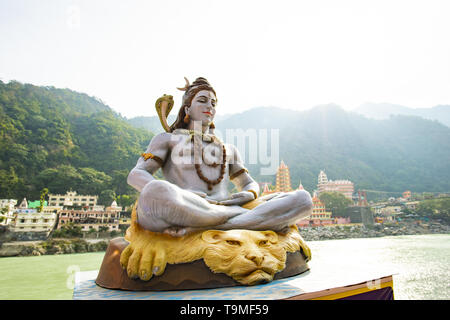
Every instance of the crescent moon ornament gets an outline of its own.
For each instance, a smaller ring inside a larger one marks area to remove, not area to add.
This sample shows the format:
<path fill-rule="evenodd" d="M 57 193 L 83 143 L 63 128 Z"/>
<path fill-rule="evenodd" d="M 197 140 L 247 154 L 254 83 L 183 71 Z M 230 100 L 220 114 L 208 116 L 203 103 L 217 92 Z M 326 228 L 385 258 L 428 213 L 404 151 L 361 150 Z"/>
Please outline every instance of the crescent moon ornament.
<path fill-rule="evenodd" d="M 176 87 L 178 88 L 177 89 L 182 91 L 186 91 L 190 85 L 189 81 L 185 76 L 184 78 L 186 82 L 186 83 L 185 87 L 181 88 Z"/>

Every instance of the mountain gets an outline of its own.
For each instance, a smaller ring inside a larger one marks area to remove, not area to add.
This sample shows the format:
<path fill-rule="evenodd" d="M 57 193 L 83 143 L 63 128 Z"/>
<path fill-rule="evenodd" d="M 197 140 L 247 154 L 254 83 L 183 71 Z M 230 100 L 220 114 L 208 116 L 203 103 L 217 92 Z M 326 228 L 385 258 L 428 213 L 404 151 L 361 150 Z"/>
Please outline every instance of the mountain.
<path fill-rule="evenodd" d="M 416 116 L 431 120 L 436 120 L 449 127 L 450 127 L 450 105 L 441 105 L 435 106 L 431 108 L 419 108 L 415 109 L 406 107 L 404 106 L 386 103 L 365 103 L 360 106 L 354 110 L 355 112 L 366 116 L 370 118 L 377 119 L 386 119 L 393 115 L 403 115 Z"/>
<path fill-rule="evenodd" d="M 141 116 L 139 117 L 135 117 L 127 120 L 129 124 L 137 128 L 141 128 L 154 133 L 157 134 L 161 133 L 165 131 L 161 124 L 161 123 L 158 116 L 150 116 L 152 117 L 145 116 Z M 168 124 L 170 125 L 175 121 L 176 117 L 176 115 L 172 114 L 170 114 L 167 120 Z"/>
<path fill-rule="evenodd" d="M 13 81 L 6 83 L 0 82 L 0 198 L 29 199 L 39 199 L 40 189 L 47 187 L 50 193 L 64 193 L 71 188 L 81 194 L 95 194 L 99 195 L 103 192 L 121 194 L 131 194 L 135 191 L 126 184 L 126 177 L 130 169 L 135 165 L 140 153 L 145 149 L 153 134 L 143 129 L 136 129 L 99 99 L 67 89 L 57 89 L 53 87 L 40 87 Z"/>
<path fill-rule="evenodd" d="M 225 142 L 232 143 L 239 147 L 248 168 L 257 181 L 275 183 L 275 171 L 265 175 L 260 169 L 269 167 L 269 163 L 262 164 L 264 154 L 279 154 L 278 161 L 273 159 L 275 170 L 282 159 L 290 168 L 292 187 L 296 188 L 300 181 L 309 192 L 316 188 L 319 171 L 324 169 L 331 180 L 348 179 L 355 183 L 355 189 L 379 190 L 397 193 L 409 190 L 416 192 L 448 192 L 450 188 L 450 128 L 438 122 L 408 115 L 395 115 L 385 119 L 372 119 L 354 112 L 346 112 L 339 105 L 330 104 L 318 106 L 310 110 L 301 112 L 272 107 L 260 107 L 236 114 L 218 117 L 215 121 L 216 131 Z M 81 194 L 98 194 L 105 204 L 114 194 L 135 196 L 135 191 L 125 183 L 128 173 L 135 164 L 140 153 L 145 150 L 154 133 L 135 126 L 152 128 L 156 133 L 162 131 L 158 117 L 141 117 L 128 120 L 119 115 L 97 98 L 69 90 L 35 86 L 14 81 L 4 83 L 0 81 L 0 198 L 29 199 L 39 199 L 40 189 L 47 187 L 50 193 L 64 193 L 71 188 Z M 271 130 L 278 130 L 279 138 L 272 147 L 269 142 L 261 139 L 253 141 L 248 136 L 266 133 L 270 136 Z M 245 151 L 240 146 L 238 140 L 228 141 L 229 133 L 247 134 Z M 257 163 L 250 163 L 251 156 L 256 157 Z M 249 154 L 250 147 L 255 148 L 253 153 Z M 169 122 L 173 121 L 175 112 Z"/>
<path fill-rule="evenodd" d="M 151 132 L 157 134 L 161 133 L 165 131 L 161 124 L 158 116 L 141 116 L 137 117 L 134 117 L 127 120 L 129 124 L 137 128 L 141 128 Z M 176 119 L 176 113 L 179 112 L 174 109 L 168 117 L 167 121 L 170 126 Z M 216 115 L 216 122 L 226 119 L 232 116 L 230 113 L 225 115 Z"/>
<path fill-rule="evenodd" d="M 272 107 L 264 107 L 256 108 L 215 121 L 216 131 L 225 142 L 231 142 L 239 147 L 237 140 L 231 141 L 226 140 L 227 134 L 235 132 L 230 130 L 243 129 L 243 133 L 251 134 L 252 129 L 257 136 L 262 129 L 270 136 L 270 129 L 279 129 L 279 161 L 283 160 L 289 166 L 293 188 L 297 188 L 300 181 L 307 190 L 312 191 L 316 188 L 319 171 L 324 169 L 331 180 L 349 179 L 354 182 L 356 190 L 361 189 L 385 191 L 397 195 L 406 190 L 417 192 L 448 192 L 450 188 L 450 129 L 438 122 L 412 116 L 397 115 L 383 120 L 375 120 L 353 112 L 347 112 L 337 105 L 331 104 L 318 106 L 310 110 L 301 112 Z M 250 172 L 258 181 L 275 183 L 275 174 L 262 175 L 260 169 L 270 165 L 250 164 L 249 146 L 259 145 L 256 153 L 261 151 L 260 141 L 253 143 L 246 137 L 246 150 L 240 150 Z M 267 155 L 272 154 L 267 141 L 268 150 Z M 258 161 L 262 160 L 258 153 Z"/>

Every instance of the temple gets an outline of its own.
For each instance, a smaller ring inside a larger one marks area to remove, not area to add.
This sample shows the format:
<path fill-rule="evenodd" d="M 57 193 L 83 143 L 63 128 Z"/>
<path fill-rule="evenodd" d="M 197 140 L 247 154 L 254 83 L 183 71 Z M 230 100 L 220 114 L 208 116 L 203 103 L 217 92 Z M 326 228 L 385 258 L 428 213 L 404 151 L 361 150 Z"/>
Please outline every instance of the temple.
<path fill-rule="evenodd" d="M 289 192 L 294 190 L 291 186 L 291 182 L 289 168 L 282 160 L 277 170 L 276 179 L 276 183 L 275 187 L 270 188 L 269 183 L 263 183 L 262 186 L 261 196 L 267 195 L 276 192 Z M 300 180 L 299 187 L 295 190 L 305 190 Z"/>
<path fill-rule="evenodd" d="M 338 180 L 334 181 L 332 180 L 328 180 L 327 176 L 323 170 L 321 170 L 318 177 L 318 183 L 317 187 L 319 195 L 324 192 L 337 192 L 342 194 L 348 199 L 352 200 L 352 196 L 354 191 L 354 185 L 351 181 L 347 180 Z"/>
<path fill-rule="evenodd" d="M 277 171 L 276 178 L 276 185 L 275 192 L 288 192 L 292 191 L 290 176 L 288 166 L 284 163 L 283 159 Z"/>

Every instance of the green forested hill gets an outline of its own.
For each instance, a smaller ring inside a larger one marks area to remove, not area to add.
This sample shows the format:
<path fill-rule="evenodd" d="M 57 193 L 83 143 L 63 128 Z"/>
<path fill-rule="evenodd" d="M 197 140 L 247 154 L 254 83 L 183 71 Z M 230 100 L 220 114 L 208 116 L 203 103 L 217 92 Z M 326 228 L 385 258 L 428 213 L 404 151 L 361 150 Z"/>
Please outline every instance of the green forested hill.
<path fill-rule="evenodd" d="M 46 186 L 50 193 L 64 193 L 71 188 L 81 194 L 97 194 L 108 200 L 113 191 L 118 195 L 134 194 L 134 190 L 125 183 L 129 171 L 135 164 L 140 153 L 144 151 L 154 133 L 131 125 L 160 128 L 158 117 L 125 120 L 98 99 L 66 89 L 58 89 L 51 87 L 41 87 L 15 82 L 4 83 L 0 81 L 0 198 L 39 199 L 39 191 Z M 296 188 L 301 180 L 305 188 L 310 191 L 315 190 L 319 171 L 324 169 L 330 180 L 349 179 L 355 183 L 355 188 L 396 192 L 408 190 L 415 192 L 450 192 L 450 128 L 437 122 L 413 116 L 392 116 L 388 119 L 380 120 L 370 119 L 358 114 L 347 112 L 335 105 L 324 105 L 302 112 L 273 108 L 256 108 L 237 114 L 216 118 L 216 130 L 224 134 L 226 129 L 280 129 L 279 157 L 290 167 L 292 187 Z M 260 182 L 275 182 L 275 176 L 260 175 L 260 164 L 248 165 L 250 172 Z"/>
<path fill-rule="evenodd" d="M 373 120 L 357 114 L 345 111 L 337 105 L 323 105 L 301 113 L 275 108 L 258 108 L 234 116 L 216 124 L 217 129 L 236 128 L 280 128 L 280 158 L 289 166 L 293 188 L 297 187 L 300 180 L 308 191 L 316 188 L 319 170 L 325 170 L 330 180 L 349 179 L 355 183 L 355 189 L 365 189 L 398 192 L 409 190 L 416 192 L 430 191 L 435 192 L 450 192 L 450 128 L 438 122 L 412 116 L 393 116 L 385 120 Z M 259 176 L 259 166 L 249 166 L 251 172 L 261 181 L 275 181 L 275 177 Z"/>
<path fill-rule="evenodd" d="M 436 121 L 428 120 L 415 116 L 396 115 L 384 120 L 370 119 L 355 113 L 347 112 L 337 105 L 324 105 L 302 112 L 269 107 L 256 108 L 216 121 L 216 131 L 220 131 L 226 138 L 226 129 L 279 129 L 280 137 L 279 154 L 281 159 L 289 166 L 293 188 L 297 188 L 300 181 L 309 192 L 316 189 L 318 175 L 321 170 L 325 170 L 330 180 L 348 179 L 354 182 L 356 190 L 363 189 L 395 192 L 398 197 L 402 191 L 409 190 L 416 192 L 450 192 L 450 128 Z M 260 164 L 253 165 L 247 164 L 251 173 L 258 181 L 275 183 L 275 176 L 260 175 Z M 372 199 L 377 194 L 368 194 Z M 381 192 L 382 197 L 388 195 Z M 245 155 L 248 162 L 249 155 Z M 156 116 L 154 122 L 158 121 Z"/>
<path fill-rule="evenodd" d="M 20 199 L 24 197 L 31 199 L 39 199 L 39 191 L 46 186 L 50 193 L 64 193 L 70 188 L 81 194 L 110 194 L 112 189 L 117 195 L 135 192 L 126 184 L 126 177 L 129 171 L 135 164 L 139 155 L 146 147 L 152 136 L 150 132 L 135 128 L 98 99 L 66 89 L 58 89 L 51 87 L 40 87 L 13 81 L 6 83 L 0 82 L 0 198 L 11 198 Z"/>

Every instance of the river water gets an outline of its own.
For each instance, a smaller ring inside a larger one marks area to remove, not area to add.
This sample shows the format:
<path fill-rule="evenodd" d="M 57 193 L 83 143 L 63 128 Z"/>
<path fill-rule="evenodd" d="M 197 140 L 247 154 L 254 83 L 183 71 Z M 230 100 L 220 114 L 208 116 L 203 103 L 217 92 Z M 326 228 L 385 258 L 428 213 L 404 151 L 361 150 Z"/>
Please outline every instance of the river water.
<path fill-rule="evenodd" d="M 363 266 L 378 266 L 382 270 L 392 271 L 394 275 L 394 295 L 396 300 L 446 300 L 450 299 L 450 235 L 433 235 L 398 236 L 377 238 L 307 241 L 312 251 L 312 260 L 308 264 L 313 271 L 316 265 L 328 266 L 331 275 L 333 271 L 332 261 L 336 259 L 344 259 L 345 264 Z M 0 300 L 19 299 L 72 299 L 74 272 L 98 270 L 104 257 L 104 252 L 93 253 L 20 257 L 0 258 Z"/>

